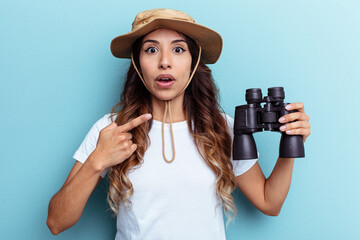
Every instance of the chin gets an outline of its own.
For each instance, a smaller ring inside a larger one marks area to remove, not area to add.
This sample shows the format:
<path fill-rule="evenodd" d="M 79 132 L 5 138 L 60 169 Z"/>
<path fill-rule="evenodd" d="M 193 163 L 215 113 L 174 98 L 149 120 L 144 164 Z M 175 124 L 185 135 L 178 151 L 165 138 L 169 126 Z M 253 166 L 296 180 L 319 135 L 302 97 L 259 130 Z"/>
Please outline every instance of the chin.
<path fill-rule="evenodd" d="M 154 97 L 159 100 L 164 101 L 166 101 L 174 99 L 177 94 L 176 94 L 172 92 L 161 92 L 163 93 L 152 94 L 153 96 Z"/>
<path fill-rule="evenodd" d="M 158 100 L 165 101 L 172 100 L 175 96 L 176 95 L 166 96 L 163 95 L 159 96 L 155 96 Z"/>

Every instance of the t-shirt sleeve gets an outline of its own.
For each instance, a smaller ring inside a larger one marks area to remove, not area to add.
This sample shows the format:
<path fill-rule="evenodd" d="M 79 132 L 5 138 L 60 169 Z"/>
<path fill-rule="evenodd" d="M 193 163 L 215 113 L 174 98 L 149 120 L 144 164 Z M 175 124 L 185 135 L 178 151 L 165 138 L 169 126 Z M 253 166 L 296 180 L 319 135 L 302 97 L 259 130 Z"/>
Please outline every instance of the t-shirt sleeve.
<path fill-rule="evenodd" d="M 110 115 L 111 114 L 106 114 L 106 115 L 97 121 L 91 128 L 84 139 L 75 153 L 74 152 L 73 158 L 78 161 L 84 164 L 87 159 L 91 153 L 95 150 L 99 136 L 100 131 L 107 126 L 112 122 Z M 106 169 L 100 174 L 103 179 L 106 175 L 108 171 L 108 169 Z"/>
<path fill-rule="evenodd" d="M 231 152 L 231 160 L 233 165 L 233 169 L 235 176 L 237 176 L 241 175 L 246 172 L 256 163 L 258 159 L 240 160 L 233 160 L 233 157 Z M 233 129 L 234 123 L 234 119 L 228 115 L 226 114 L 224 114 L 224 116 L 227 121 L 232 141 L 233 143 L 234 134 Z"/>

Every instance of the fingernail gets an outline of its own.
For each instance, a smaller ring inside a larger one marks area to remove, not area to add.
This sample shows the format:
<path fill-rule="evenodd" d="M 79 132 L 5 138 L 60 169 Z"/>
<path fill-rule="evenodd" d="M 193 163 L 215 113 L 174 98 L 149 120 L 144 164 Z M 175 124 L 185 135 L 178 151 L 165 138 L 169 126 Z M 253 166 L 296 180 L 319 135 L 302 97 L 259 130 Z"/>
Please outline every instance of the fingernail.
<path fill-rule="evenodd" d="M 151 119 L 152 117 L 153 116 L 149 113 L 145 115 L 146 120 L 147 119 Z"/>
<path fill-rule="evenodd" d="M 285 130 L 286 128 L 286 126 L 282 126 L 281 125 L 280 130 Z"/>
<path fill-rule="evenodd" d="M 284 122 L 285 120 L 284 116 L 283 118 L 282 116 L 279 120 L 279 122 Z"/>
<path fill-rule="evenodd" d="M 285 106 L 286 111 L 287 110 L 289 110 L 293 107 L 289 104 Z"/>
<path fill-rule="evenodd" d="M 292 132 L 293 131 L 289 130 L 285 132 L 288 134 Z"/>

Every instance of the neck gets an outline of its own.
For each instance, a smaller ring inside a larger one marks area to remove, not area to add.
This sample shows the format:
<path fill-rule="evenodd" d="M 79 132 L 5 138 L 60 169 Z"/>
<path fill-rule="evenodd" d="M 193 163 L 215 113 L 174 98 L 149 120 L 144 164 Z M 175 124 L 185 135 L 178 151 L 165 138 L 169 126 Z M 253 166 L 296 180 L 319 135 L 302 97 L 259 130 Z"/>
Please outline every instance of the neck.
<path fill-rule="evenodd" d="M 173 123 L 178 122 L 185 121 L 186 119 L 185 114 L 183 110 L 183 107 L 184 93 L 171 100 L 171 111 L 172 121 Z M 162 122 L 165 109 L 165 101 L 163 100 L 157 99 L 156 97 L 152 96 L 152 111 L 153 119 Z M 165 121 L 165 123 L 170 123 L 170 118 L 169 113 L 168 111 Z"/>

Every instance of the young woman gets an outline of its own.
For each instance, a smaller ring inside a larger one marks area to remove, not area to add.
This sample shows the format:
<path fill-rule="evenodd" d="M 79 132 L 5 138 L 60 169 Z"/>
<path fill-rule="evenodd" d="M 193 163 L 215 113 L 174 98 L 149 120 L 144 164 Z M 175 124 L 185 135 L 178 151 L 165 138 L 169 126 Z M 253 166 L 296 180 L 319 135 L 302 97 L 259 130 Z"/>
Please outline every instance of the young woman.
<path fill-rule="evenodd" d="M 233 218 L 236 211 L 231 193 L 237 186 L 249 200 L 253 204 L 262 212 L 269 215 L 278 215 L 289 190 L 294 159 L 279 158 L 270 177 L 266 180 L 256 159 L 239 161 L 233 161 L 231 155 L 233 119 L 220 110 L 217 92 L 210 70 L 205 64 L 215 63 L 220 56 L 222 45 L 221 36 L 214 31 L 196 23 L 190 16 L 180 11 L 165 9 L 153 9 L 137 14 L 131 31 L 112 40 L 111 49 L 115 57 L 132 58 L 120 103 L 113 108 L 112 113 L 104 116 L 91 129 L 73 157 L 77 160 L 63 186 L 50 202 L 47 223 L 53 234 L 57 234 L 72 226 L 79 220 L 88 199 L 101 178 L 107 174 L 110 182 L 108 201 L 112 210 L 117 214 L 117 239 L 225 239 L 222 206 L 229 217 Z M 289 134 L 302 135 L 304 142 L 310 134 L 309 117 L 305 114 L 303 103 L 293 103 L 286 107 L 299 111 L 283 116 L 280 122 L 284 123 L 282 130 Z"/>

